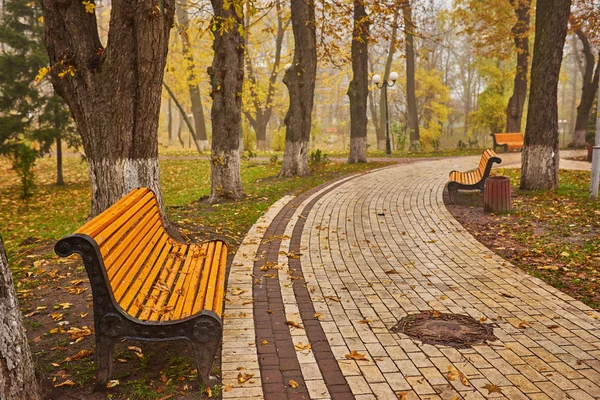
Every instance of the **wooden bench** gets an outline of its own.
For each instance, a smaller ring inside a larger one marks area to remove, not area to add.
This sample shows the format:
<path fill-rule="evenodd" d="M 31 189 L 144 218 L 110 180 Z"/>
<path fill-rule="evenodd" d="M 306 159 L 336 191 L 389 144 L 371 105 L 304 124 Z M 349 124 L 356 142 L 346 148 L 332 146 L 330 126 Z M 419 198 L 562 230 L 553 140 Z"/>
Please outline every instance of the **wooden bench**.
<path fill-rule="evenodd" d="M 493 148 L 495 152 L 498 148 L 502 148 L 504 152 L 511 150 L 521 150 L 524 144 L 523 137 L 522 133 L 495 133 L 491 135 L 493 139 Z"/>
<path fill-rule="evenodd" d="M 73 234 L 62 238 L 55 246 L 56 253 L 63 258 L 77 252 L 81 255 L 90 281 L 93 297 L 96 348 L 95 353 L 98 371 L 95 391 L 104 391 L 111 373 L 113 345 L 118 341 L 128 339 L 159 341 L 185 339 L 192 343 L 200 384 L 207 385 L 213 361 L 222 336 L 222 318 L 226 263 L 228 251 L 225 243 L 217 240 L 201 244 L 180 243 L 171 238 L 164 229 L 155 195 L 148 188 L 137 188 L 102 213 L 85 224 Z"/>
<path fill-rule="evenodd" d="M 451 202 L 454 202 L 456 193 L 459 189 L 464 190 L 478 190 L 483 191 L 485 179 L 489 176 L 494 163 L 500 164 L 501 160 L 492 149 L 486 149 L 483 153 L 477 169 L 464 172 L 456 171 L 449 172 L 449 181 L 447 185 Z"/>

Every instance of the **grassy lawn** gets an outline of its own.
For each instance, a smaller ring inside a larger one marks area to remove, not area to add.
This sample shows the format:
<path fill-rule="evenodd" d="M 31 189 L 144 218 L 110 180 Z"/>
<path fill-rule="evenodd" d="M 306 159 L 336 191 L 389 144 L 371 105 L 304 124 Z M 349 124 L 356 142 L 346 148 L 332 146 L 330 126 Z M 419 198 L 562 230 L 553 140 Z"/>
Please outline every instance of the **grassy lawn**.
<path fill-rule="evenodd" d="M 169 218 L 185 231 L 195 232 L 200 239 L 209 234 L 215 234 L 228 237 L 234 244 L 239 242 L 250 227 L 270 205 L 286 194 L 296 194 L 341 175 L 354 173 L 386 165 L 382 163 L 357 164 L 330 163 L 313 166 L 313 176 L 301 178 L 276 178 L 281 164 L 248 160 L 242 162 L 242 178 L 247 197 L 241 201 L 210 205 L 203 200 L 210 192 L 210 166 L 207 158 L 167 158 L 160 161 L 162 188 Z M 26 201 L 20 199 L 18 178 L 6 159 L 0 159 L 0 229 L 11 261 L 41 241 L 54 241 L 78 228 L 86 219 L 90 203 L 90 191 L 87 164 L 78 157 L 67 157 L 64 170 L 66 184 L 63 188 L 55 186 L 55 160 L 50 158 L 39 159 L 36 168 L 36 187 L 33 197 Z"/>
<path fill-rule="evenodd" d="M 600 311 L 600 201 L 589 199 L 589 191 L 590 173 L 586 171 L 573 171 L 561 170 L 559 175 L 560 187 L 557 191 L 523 191 L 518 189 L 520 177 L 520 169 L 497 169 L 495 173 L 510 177 L 513 188 L 513 212 L 508 215 L 488 215 L 481 211 L 481 195 L 473 195 L 471 205 L 452 212 L 481 242 L 527 272 L 542 279 L 553 286 Z"/>

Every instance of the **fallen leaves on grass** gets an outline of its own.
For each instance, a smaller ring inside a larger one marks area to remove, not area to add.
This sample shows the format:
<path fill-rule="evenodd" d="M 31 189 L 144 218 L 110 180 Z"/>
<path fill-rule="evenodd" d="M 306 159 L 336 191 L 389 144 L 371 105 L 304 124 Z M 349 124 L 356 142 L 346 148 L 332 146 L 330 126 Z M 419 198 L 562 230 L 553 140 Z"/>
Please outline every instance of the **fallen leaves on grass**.
<path fill-rule="evenodd" d="M 66 386 L 71 387 L 75 386 L 77 384 L 73 381 L 71 380 L 67 380 L 61 383 L 55 384 L 54 387 L 62 387 Z"/>
<path fill-rule="evenodd" d="M 70 362 L 75 361 L 89 356 L 94 354 L 94 350 L 87 350 L 85 349 L 80 351 L 74 355 L 70 357 L 65 358 L 65 360 L 63 361 Z"/>

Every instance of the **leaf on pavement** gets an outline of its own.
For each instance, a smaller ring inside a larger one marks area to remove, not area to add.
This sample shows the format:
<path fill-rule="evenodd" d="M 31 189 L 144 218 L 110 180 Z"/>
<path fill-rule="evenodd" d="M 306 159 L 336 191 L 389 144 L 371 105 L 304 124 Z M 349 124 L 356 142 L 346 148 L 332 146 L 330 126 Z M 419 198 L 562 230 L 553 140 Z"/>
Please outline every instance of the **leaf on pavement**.
<path fill-rule="evenodd" d="M 503 394 L 501 388 L 496 385 L 492 384 L 487 384 L 482 387 L 482 388 L 488 390 L 488 394 L 495 393 Z"/>
<path fill-rule="evenodd" d="M 250 374 L 239 372 L 238 377 L 238 382 L 241 384 L 246 382 L 254 376 L 254 374 Z"/>
<path fill-rule="evenodd" d="M 345 355 L 346 359 L 352 359 L 358 361 L 369 361 L 369 359 L 363 354 L 359 353 L 355 350 L 352 350 L 351 353 Z"/>

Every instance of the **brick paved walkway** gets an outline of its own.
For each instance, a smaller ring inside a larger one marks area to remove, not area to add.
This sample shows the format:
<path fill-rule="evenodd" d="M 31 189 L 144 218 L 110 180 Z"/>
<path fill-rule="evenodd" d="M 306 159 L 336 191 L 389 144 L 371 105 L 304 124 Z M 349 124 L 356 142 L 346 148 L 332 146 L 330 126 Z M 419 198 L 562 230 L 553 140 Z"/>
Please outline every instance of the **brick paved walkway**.
<path fill-rule="evenodd" d="M 237 253 L 229 274 L 222 362 L 224 398 L 309 399 L 471 399 L 494 398 L 523 399 L 600 399 L 600 320 L 590 308 L 523 272 L 482 246 L 453 219 L 442 203 L 443 188 L 451 169 L 466 170 L 477 164 L 477 156 L 394 166 L 334 182 L 296 198 L 286 197 L 276 203 L 254 227 Z M 425 344 L 390 330 L 401 317 L 428 310 L 469 315 L 493 326 L 497 341 L 464 349 Z M 347 358 L 354 350 L 367 360 Z"/>

